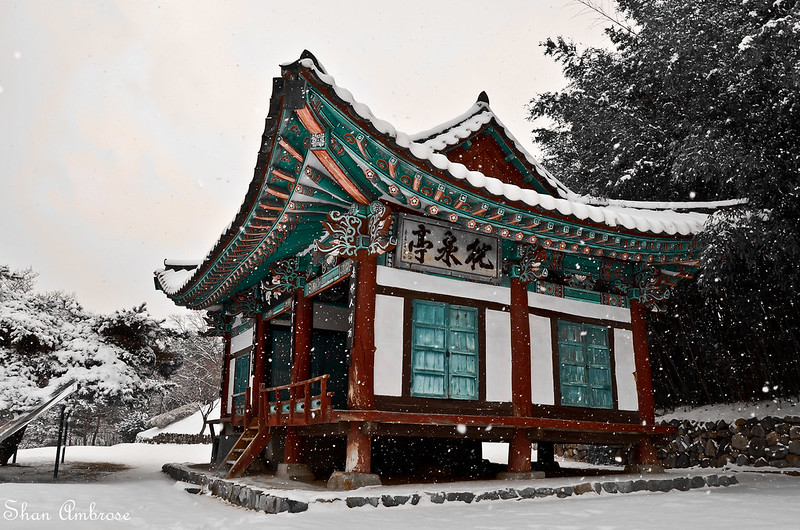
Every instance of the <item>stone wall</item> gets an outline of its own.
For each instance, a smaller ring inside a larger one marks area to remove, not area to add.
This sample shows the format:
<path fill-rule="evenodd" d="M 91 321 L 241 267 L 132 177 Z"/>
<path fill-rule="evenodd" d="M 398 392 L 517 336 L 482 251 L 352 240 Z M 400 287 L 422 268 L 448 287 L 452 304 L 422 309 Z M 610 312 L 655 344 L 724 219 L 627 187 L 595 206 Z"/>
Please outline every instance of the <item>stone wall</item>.
<path fill-rule="evenodd" d="M 745 466 L 786 468 L 784 467 L 800 467 L 800 416 L 788 416 L 781 418 L 772 417 L 744 419 L 739 419 L 729 424 L 723 420 L 715 422 L 696 422 L 673 420 L 667 424 L 676 428 L 676 434 L 672 440 L 659 447 L 658 455 L 664 466 L 671 468 L 684 468 L 698 465 L 702 467 L 721 467 L 729 463 Z"/>
<path fill-rule="evenodd" d="M 210 435 L 189 434 L 167 433 L 161 433 L 151 438 L 143 438 L 137 437 L 137 443 L 166 444 L 212 444 L 212 439 Z"/>
<path fill-rule="evenodd" d="M 800 416 L 787 416 L 782 418 L 772 417 L 744 419 L 738 419 L 731 423 L 721 420 L 714 422 L 704 422 L 673 420 L 669 422 L 660 422 L 660 425 L 670 425 L 676 429 L 675 435 L 658 446 L 658 457 L 664 468 L 711 467 L 722 467 L 728 464 L 746 466 L 783 468 L 788 467 L 800 467 Z M 562 458 L 601 464 L 614 464 L 623 465 L 631 463 L 631 447 L 609 447 L 578 444 L 562 444 L 556 446 L 556 454 Z"/>

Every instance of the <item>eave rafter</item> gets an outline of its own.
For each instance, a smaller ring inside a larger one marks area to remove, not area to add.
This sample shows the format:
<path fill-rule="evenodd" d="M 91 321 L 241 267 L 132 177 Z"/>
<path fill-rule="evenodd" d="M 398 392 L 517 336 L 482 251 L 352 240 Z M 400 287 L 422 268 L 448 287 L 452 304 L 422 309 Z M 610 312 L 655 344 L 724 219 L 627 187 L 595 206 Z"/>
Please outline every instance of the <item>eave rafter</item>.
<path fill-rule="evenodd" d="M 284 111 L 285 118 L 273 141 L 267 138 L 265 145 L 271 145 L 267 166 L 262 169 L 258 191 L 244 219 L 237 228 L 232 227 L 235 232 L 208 269 L 202 274 L 182 293 L 175 297 L 175 302 L 192 307 L 203 308 L 225 298 L 239 282 L 259 267 L 290 234 L 296 227 L 300 217 L 295 210 L 301 203 L 291 201 L 308 153 L 307 146 L 309 135 L 299 119 L 291 119 L 291 111 Z"/>
<path fill-rule="evenodd" d="M 347 192 L 349 196 L 362 205 L 366 205 L 370 203 L 371 199 L 367 197 L 361 187 L 348 176 L 330 153 L 326 149 L 324 143 L 317 142 L 313 144 L 311 149 L 325 168 L 332 176 L 338 185 Z M 320 124 L 309 106 L 296 110 L 297 115 L 309 131 L 317 131 L 311 134 L 321 135 L 325 134 L 325 130 Z"/>

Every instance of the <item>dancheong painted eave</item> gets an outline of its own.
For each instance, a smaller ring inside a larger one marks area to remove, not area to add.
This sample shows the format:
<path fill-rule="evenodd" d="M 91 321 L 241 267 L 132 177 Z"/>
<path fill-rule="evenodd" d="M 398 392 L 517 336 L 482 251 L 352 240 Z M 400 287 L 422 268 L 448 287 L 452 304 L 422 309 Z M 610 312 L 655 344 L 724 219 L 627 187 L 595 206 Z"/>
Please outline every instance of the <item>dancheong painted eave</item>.
<path fill-rule="evenodd" d="M 680 209 L 708 210 L 739 204 L 741 200 L 701 203 L 680 203 L 611 201 L 578 195 L 570 190 L 548 172 L 514 140 L 515 145 L 554 185 L 564 197 L 556 197 L 505 183 L 500 180 L 451 161 L 439 151 L 442 146 L 425 137 L 427 132 L 411 136 L 399 131 L 389 123 L 374 116 L 368 106 L 355 100 L 349 91 L 337 85 L 333 77 L 318 69 L 312 57 L 298 60 L 299 65 L 315 74 L 318 79 L 329 86 L 342 101 L 349 105 L 356 114 L 371 124 L 374 130 L 414 156 L 417 160 L 425 162 L 474 188 L 486 190 L 490 195 L 526 206 L 535 207 L 581 220 L 587 220 L 613 228 L 622 227 L 626 229 L 645 233 L 675 235 L 693 235 L 699 233 L 708 217 L 707 213 L 674 211 Z M 485 117 L 477 117 L 478 121 L 496 118 L 486 102 L 479 101 L 474 107 L 484 107 L 487 111 Z M 462 124 L 475 119 L 477 114 L 470 109 L 464 116 Z M 459 125 L 449 123 L 444 127 L 438 127 L 432 130 L 457 130 Z M 417 142 L 413 138 L 425 139 L 423 143 Z M 432 140 L 440 140 L 439 135 Z"/>
<path fill-rule="evenodd" d="M 276 79 L 254 175 L 241 209 L 207 255 L 193 268 L 187 263 L 165 262 L 165 267 L 154 272 L 156 285 L 178 304 L 201 309 L 220 302 L 279 258 L 297 254 L 323 233 L 320 221 L 326 212 L 346 210 L 351 204 L 379 200 L 411 207 L 472 229 L 493 233 L 513 241 L 553 245 L 553 249 L 621 259 L 676 263 L 695 261 L 696 249 L 690 241 L 708 219 L 708 211 L 734 202 L 690 204 L 611 201 L 577 195 L 543 168 L 512 136 L 489 108 L 488 98 L 482 97 L 468 112 L 428 132 L 410 136 L 374 116 L 367 106 L 356 101 L 350 92 L 338 86 L 310 53 L 305 52 L 298 61 L 283 65 L 283 77 Z M 523 164 L 541 177 L 558 196 L 506 182 L 451 160 L 440 151 L 489 125 L 493 126 Z M 466 199 L 449 205 L 443 188 Z M 309 135 L 325 136 L 325 144 L 311 147 Z M 427 179 L 439 188 L 427 194 L 421 179 Z M 345 159 L 350 165 L 348 175 L 340 169 Z M 692 207 L 705 211 L 676 211 Z M 369 155 L 386 157 L 375 162 Z"/>

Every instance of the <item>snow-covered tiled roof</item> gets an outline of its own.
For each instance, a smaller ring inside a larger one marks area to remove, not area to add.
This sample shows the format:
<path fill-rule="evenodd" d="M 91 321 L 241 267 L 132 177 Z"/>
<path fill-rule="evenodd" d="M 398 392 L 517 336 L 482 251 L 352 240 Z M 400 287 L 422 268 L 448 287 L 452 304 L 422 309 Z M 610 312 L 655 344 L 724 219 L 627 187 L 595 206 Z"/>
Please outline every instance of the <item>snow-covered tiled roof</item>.
<path fill-rule="evenodd" d="M 172 269 L 168 268 L 156 270 L 155 275 L 159 284 L 161 289 L 167 294 L 171 295 L 176 293 L 188 283 L 194 275 L 197 269 L 197 265 L 193 268 L 187 269 Z"/>
<path fill-rule="evenodd" d="M 370 123 L 380 133 L 394 140 L 397 146 L 407 150 L 416 158 L 428 163 L 452 176 L 501 199 L 528 206 L 537 207 L 582 220 L 588 220 L 614 228 L 620 227 L 645 233 L 675 235 L 692 235 L 701 231 L 709 214 L 698 212 L 680 212 L 670 206 L 676 206 L 700 209 L 711 209 L 738 203 L 734 201 L 698 204 L 613 201 L 579 195 L 573 192 L 541 166 L 521 145 L 497 118 L 485 102 L 479 101 L 469 110 L 459 117 L 431 130 L 411 136 L 398 130 L 389 123 L 374 116 L 368 106 L 357 101 L 349 91 L 337 85 L 333 77 L 317 68 L 314 59 L 304 58 L 299 61 L 300 65 L 312 71 L 362 118 Z M 560 197 L 556 197 L 512 184 L 505 183 L 498 179 L 468 168 L 462 164 L 450 161 L 446 156 L 438 151 L 444 143 L 455 142 L 469 134 L 481 121 L 495 119 L 515 146 L 558 191 Z M 414 139 L 424 140 L 421 144 Z"/>
<path fill-rule="evenodd" d="M 708 213 L 696 211 L 680 212 L 684 209 L 700 209 L 707 210 L 739 203 L 735 201 L 715 203 L 658 203 L 611 200 L 578 195 L 549 173 L 514 137 L 491 110 L 488 99 L 484 94 L 464 113 L 434 128 L 412 136 L 398 130 L 391 124 L 374 116 L 368 106 L 357 101 L 349 91 L 337 85 L 334 80 L 311 54 L 305 51 L 299 60 L 283 66 L 287 69 L 298 67 L 304 69 L 329 88 L 356 115 L 381 136 L 387 147 L 392 148 L 392 142 L 409 162 L 417 161 L 433 167 L 453 180 L 464 181 L 464 188 L 472 187 L 484 196 L 493 196 L 506 205 L 524 210 L 534 208 L 555 213 L 570 218 L 589 221 L 612 228 L 619 228 L 655 235 L 690 236 L 699 232 L 708 218 Z M 463 164 L 451 161 L 443 151 L 476 133 L 490 122 L 513 146 L 519 156 L 554 190 L 554 194 L 538 192 L 530 187 L 522 187 L 488 176 L 480 171 L 470 170 Z M 163 290 L 167 295 L 181 297 L 207 274 L 217 260 L 245 228 L 244 224 L 261 188 L 257 167 L 256 174 L 243 204 L 231 223 L 202 260 L 165 260 L 163 268 L 155 271 L 156 287 Z M 215 288 L 216 279 L 198 291 L 204 293 Z"/>

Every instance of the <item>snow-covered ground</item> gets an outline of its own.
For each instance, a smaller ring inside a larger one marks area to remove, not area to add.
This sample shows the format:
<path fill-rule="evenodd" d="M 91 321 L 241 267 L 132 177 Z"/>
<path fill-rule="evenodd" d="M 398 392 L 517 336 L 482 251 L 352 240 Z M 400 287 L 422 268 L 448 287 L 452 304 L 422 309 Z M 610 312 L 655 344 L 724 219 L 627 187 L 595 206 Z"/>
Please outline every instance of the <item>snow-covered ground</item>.
<path fill-rule="evenodd" d="M 344 503 L 314 504 L 305 513 L 269 515 L 229 505 L 210 495 L 191 495 L 184 490 L 187 484 L 177 483 L 159 471 L 164 462 L 204 462 L 209 460 L 209 445 L 174 445 L 123 444 L 111 447 L 69 447 L 66 461 L 105 462 L 126 465 L 132 468 L 110 474 L 95 483 L 47 484 L 0 483 L 0 528 L 153 528 L 178 529 L 220 528 L 254 524 L 274 529 L 365 528 L 435 528 L 443 530 L 469 528 L 529 528 L 578 529 L 649 528 L 653 529 L 755 527 L 795 528 L 800 517 L 800 477 L 736 469 L 740 484 L 731 487 L 691 490 L 686 492 L 586 495 L 564 499 L 550 498 L 527 500 L 493 501 L 474 504 L 448 503 L 437 505 L 423 499 L 418 506 L 347 508 Z M 18 465 L 48 464 L 53 461 L 54 447 L 20 450 Z M 69 514 L 87 514 L 93 502 L 94 513 L 128 515 L 128 521 L 90 521 L 68 520 Z M 466 483 L 455 485 L 419 486 L 419 491 L 439 491 L 452 487 L 464 488 Z M 0 481 L 7 471 L 0 468 Z M 66 511 L 74 504 L 73 512 Z"/>
<path fill-rule="evenodd" d="M 203 418 L 201 412 L 199 411 L 183 419 L 162 428 L 154 427 L 138 433 L 137 439 L 151 439 L 159 434 L 165 433 L 186 434 L 199 434 L 203 426 Z M 208 419 L 218 419 L 220 416 L 220 402 L 217 401 L 212 410 L 208 415 Z M 204 434 L 210 434 L 207 427 Z"/>
<path fill-rule="evenodd" d="M 677 408 L 673 411 L 662 411 L 657 416 L 656 420 L 663 420 L 682 419 L 698 421 L 717 421 L 721 419 L 730 422 L 740 418 L 747 419 L 753 417 L 762 418 L 768 416 L 778 417 L 793 416 L 800 416 L 800 402 L 797 397 L 788 399 L 780 399 L 766 400 L 752 403 L 748 402 L 708 405 L 695 408 L 683 407 Z"/>

